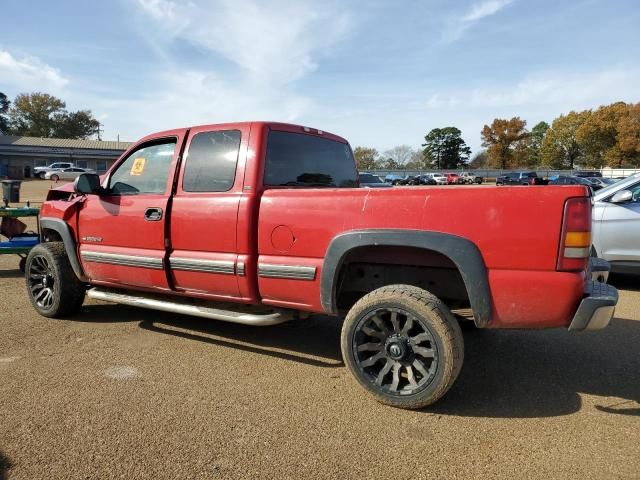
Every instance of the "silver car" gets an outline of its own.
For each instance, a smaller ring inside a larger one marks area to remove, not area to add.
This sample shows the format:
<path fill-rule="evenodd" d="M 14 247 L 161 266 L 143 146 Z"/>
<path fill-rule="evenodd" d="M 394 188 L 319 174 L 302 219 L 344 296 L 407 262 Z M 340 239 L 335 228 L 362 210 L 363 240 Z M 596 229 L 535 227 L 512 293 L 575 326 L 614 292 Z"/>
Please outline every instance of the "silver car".
<path fill-rule="evenodd" d="M 597 191 L 593 198 L 593 246 L 594 252 L 598 257 L 603 258 L 611 263 L 612 271 L 632 273 L 640 273 L 640 172 Z"/>
<path fill-rule="evenodd" d="M 75 167 L 65 168 L 57 170 L 49 171 L 44 174 L 44 178 L 50 180 L 57 182 L 59 180 L 75 180 L 80 174 L 85 173 L 96 173 L 94 170 L 90 169 Z"/>

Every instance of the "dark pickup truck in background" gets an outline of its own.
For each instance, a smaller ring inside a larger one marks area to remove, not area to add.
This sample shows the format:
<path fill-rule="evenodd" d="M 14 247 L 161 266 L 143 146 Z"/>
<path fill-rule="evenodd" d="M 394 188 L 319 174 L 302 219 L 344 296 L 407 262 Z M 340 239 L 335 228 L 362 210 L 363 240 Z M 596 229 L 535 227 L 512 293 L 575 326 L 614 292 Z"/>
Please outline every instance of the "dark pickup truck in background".
<path fill-rule="evenodd" d="M 525 172 L 513 172 L 497 177 L 496 181 L 496 185 L 546 185 L 548 182 L 538 176 L 536 172 L 532 171 Z"/>

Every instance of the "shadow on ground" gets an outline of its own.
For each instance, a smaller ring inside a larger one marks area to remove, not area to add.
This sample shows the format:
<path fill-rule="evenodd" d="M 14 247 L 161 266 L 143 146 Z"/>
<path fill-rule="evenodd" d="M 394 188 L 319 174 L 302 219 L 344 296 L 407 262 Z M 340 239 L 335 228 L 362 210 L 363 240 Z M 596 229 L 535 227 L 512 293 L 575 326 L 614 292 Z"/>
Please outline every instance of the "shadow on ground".
<path fill-rule="evenodd" d="M 334 368 L 343 366 L 340 350 L 340 320 L 332 317 L 315 317 L 267 327 L 256 327 L 189 317 L 178 317 L 168 314 L 160 316 L 156 315 L 140 322 L 140 327 L 148 331 L 170 335 L 194 341 L 198 341 L 228 348 L 232 348 L 320 367 Z"/>
<path fill-rule="evenodd" d="M 478 331 L 465 336 L 465 365 L 454 387 L 439 403 L 428 410 L 433 413 L 468 416 L 516 418 L 557 416 L 574 413 L 581 408 L 580 393 L 615 399 L 596 399 L 596 407 L 599 411 L 614 414 L 640 415 L 640 356 L 637 351 L 640 340 L 640 321 L 615 318 L 609 328 L 599 332 L 572 333 L 565 330 L 531 331 Z"/>
<path fill-rule="evenodd" d="M 609 328 L 598 332 L 573 333 L 563 329 L 537 331 L 525 330 L 478 330 L 465 333 L 465 364 L 458 380 L 444 399 L 424 412 L 463 416 L 507 418 L 551 417 L 570 414 L 582 409 L 580 393 L 597 396 L 595 406 L 598 411 L 609 414 L 640 415 L 640 356 L 637 349 L 640 344 L 640 321 L 617 317 Z M 343 366 L 340 350 L 340 319 L 318 316 L 269 327 L 253 327 L 118 305 L 88 305 L 74 320 L 93 322 L 138 322 L 140 327 L 154 334 L 161 334 L 298 362 L 316 367 L 334 368 Z M 354 381 L 353 388 L 359 388 Z"/>
<path fill-rule="evenodd" d="M 615 273 L 611 273 L 609 277 L 608 282 L 618 289 L 621 290 L 636 291 L 640 291 L 640 275 L 636 275 Z"/>
<path fill-rule="evenodd" d="M 11 469 L 12 465 L 12 464 L 9 458 L 0 450 L 0 480 L 8 480 L 9 476 L 9 470 Z"/>
<path fill-rule="evenodd" d="M 22 272 L 17 268 L 14 270 L 0 270 L 0 278 L 24 278 L 25 274 Z"/>

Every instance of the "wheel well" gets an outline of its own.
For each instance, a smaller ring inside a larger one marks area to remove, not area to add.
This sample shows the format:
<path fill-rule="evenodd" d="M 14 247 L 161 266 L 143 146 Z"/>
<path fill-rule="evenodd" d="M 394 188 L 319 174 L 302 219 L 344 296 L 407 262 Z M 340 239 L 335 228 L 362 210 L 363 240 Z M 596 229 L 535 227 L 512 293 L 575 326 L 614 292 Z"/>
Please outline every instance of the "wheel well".
<path fill-rule="evenodd" d="M 470 308 L 469 295 L 460 271 L 450 258 L 443 254 L 433 250 L 415 247 L 393 246 L 378 246 L 355 247 L 346 254 L 339 271 L 335 295 L 338 310 L 346 311 L 360 298 L 370 292 L 385 285 L 398 284 L 412 285 L 428 291 L 439 298 L 451 309 Z"/>
<path fill-rule="evenodd" d="M 60 234 L 56 230 L 50 229 L 43 229 L 42 232 L 42 238 L 44 242 L 56 242 L 63 241 L 63 240 Z"/>

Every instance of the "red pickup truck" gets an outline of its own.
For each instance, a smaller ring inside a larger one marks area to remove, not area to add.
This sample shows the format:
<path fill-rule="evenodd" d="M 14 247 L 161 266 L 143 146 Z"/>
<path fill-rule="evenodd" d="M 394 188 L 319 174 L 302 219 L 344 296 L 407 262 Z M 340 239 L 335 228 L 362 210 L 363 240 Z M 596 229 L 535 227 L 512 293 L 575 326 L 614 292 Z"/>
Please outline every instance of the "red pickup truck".
<path fill-rule="evenodd" d="M 310 313 L 344 316 L 341 343 L 344 361 L 359 383 L 384 403 L 405 408 L 419 408 L 435 402 L 451 387 L 463 365 L 463 338 L 459 322 L 467 321 L 480 328 L 538 328 L 567 327 L 573 330 L 600 329 L 610 323 L 617 300 L 617 290 L 591 278 L 606 278 L 607 264 L 590 259 L 591 200 L 584 186 L 551 187 L 539 190 L 505 187 L 416 188 L 358 189 L 358 176 L 350 146 L 345 139 L 318 129 L 279 123 L 253 122 L 202 126 L 165 131 L 145 137 L 128 149 L 103 178 L 93 174 L 82 174 L 73 185 L 51 190 L 40 212 L 42 243 L 31 251 L 26 262 L 27 293 L 35 309 L 46 317 L 65 317 L 81 309 L 84 297 L 252 325 L 270 325 L 290 320 L 300 321 Z M 473 312 L 471 322 L 453 314 L 458 308 Z"/>

